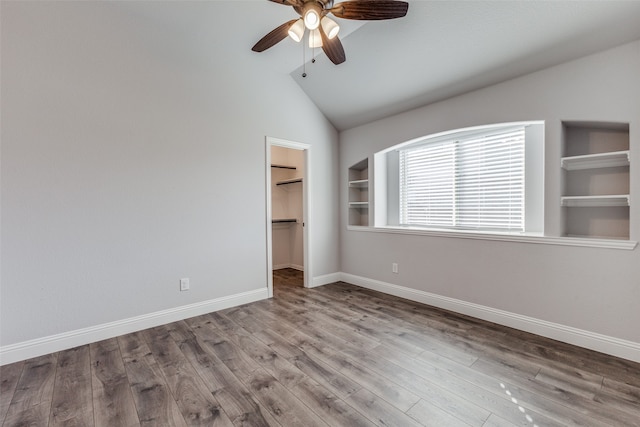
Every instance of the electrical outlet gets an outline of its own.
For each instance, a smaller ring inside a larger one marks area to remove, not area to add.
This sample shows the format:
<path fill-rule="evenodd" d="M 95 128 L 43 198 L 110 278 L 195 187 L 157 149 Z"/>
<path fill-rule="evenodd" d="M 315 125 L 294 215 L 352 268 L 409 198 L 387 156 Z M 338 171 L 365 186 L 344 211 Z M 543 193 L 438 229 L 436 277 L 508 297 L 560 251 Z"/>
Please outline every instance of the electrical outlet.
<path fill-rule="evenodd" d="M 186 291 L 190 289 L 190 287 L 189 278 L 183 278 L 181 279 L 180 280 L 180 291 Z"/>
<path fill-rule="evenodd" d="M 398 274 L 398 263 L 394 263 L 396 262 L 392 263 L 392 273 Z"/>

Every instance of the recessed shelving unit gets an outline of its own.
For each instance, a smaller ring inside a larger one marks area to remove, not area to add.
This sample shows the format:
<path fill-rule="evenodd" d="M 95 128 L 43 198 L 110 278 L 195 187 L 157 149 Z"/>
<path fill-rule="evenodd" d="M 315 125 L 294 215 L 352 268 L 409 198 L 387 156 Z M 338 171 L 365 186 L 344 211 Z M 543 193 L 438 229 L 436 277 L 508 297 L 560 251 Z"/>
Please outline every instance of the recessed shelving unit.
<path fill-rule="evenodd" d="M 369 199 L 368 194 L 369 184 L 368 159 L 364 159 L 350 167 L 348 171 L 348 199 L 349 217 L 348 224 L 351 226 L 369 226 Z"/>
<path fill-rule="evenodd" d="M 293 223 L 297 223 L 297 219 L 293 218 L 288 218 L 284 219 L 272 219 L 272 224 L 276 224 Z"/>
<path fill-rule="evenodd" d="M 563 191 L 560 203 L 563 209 L 564 236 L 628 240 L 630 231 L 630 162 L 629 125 L 625 123 L 597 122 L 563 122 L 563 156 L 560 161 L 563 172 Z"/>

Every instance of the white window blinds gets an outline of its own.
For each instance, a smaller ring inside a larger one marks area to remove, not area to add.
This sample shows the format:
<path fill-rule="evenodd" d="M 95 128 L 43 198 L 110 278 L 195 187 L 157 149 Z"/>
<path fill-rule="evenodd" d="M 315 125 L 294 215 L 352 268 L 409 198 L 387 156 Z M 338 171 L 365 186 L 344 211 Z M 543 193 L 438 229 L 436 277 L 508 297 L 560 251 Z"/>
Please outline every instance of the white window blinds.
<path fill-rule="evenodd" d="M 400 221 L 402 225 L 501 231 L 524 231 L 524 149 L 525 133 L 523 126 L 487 130 L 483 133 L 430 142 L 400 150 Z"/>

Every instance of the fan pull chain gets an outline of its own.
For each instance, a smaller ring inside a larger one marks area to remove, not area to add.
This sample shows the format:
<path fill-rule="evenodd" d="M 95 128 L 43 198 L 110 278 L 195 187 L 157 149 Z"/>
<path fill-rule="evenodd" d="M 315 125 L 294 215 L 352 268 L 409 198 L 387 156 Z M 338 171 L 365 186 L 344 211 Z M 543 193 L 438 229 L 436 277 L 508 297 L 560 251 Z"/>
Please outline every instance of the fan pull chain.
<path fill-rule="evenodd" d="M 306 68 L 305 48 L 304 36 L 303 34 L 302 46 L 303 58 L 303 70 L 302 77 L 305 78 L 307 77 Z"/>

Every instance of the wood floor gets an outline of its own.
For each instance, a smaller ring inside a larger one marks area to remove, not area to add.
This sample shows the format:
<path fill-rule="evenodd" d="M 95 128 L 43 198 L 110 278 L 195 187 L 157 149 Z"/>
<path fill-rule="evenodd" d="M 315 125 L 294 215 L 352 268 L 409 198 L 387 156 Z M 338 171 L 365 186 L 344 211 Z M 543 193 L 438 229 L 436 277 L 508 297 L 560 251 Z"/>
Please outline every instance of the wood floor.
<path fill-rule="evenodd" d="M 337 283 L 309 290 L 300 287 L 292 272 L 277 272 L 273 298 L 1 367 L 0 420 L 4 426 L 188 426 L 479 426 L 640 426 L 640 365 L 496 325 L 342 283 Z"/>

